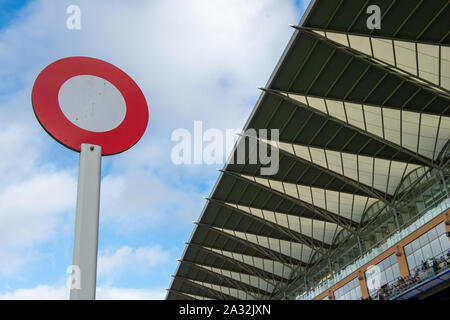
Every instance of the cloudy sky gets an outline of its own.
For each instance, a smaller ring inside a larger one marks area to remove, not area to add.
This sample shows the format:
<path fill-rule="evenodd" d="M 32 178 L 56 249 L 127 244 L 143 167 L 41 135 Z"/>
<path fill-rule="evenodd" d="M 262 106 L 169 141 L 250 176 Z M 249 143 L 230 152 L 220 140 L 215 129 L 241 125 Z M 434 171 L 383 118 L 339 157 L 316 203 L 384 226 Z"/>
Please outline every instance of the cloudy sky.
<path fill-rule="evenodd" d="M 0 299 L 68 299 L 67 268 L 72 264 L 72 256 L 78 161 L 78 154 L 58 144 L 41 128 L 34 115 L 30 100 L 32 85 L 40 71 L 53 61 L 70 56 L 90 56 L 110 62 L 128 73 L 142 89 L 149 105 L 150 114 L 149 127 L 139 143 L 123 154 L 103 158 L 102 170 L 97 299 L 163 299 L 187 241 L 205 203 L 203 197 L 208 196 L 218 176 L 217 165 L 174 165 L 171 161 L 171 151 L 175 144 L 171 139 L 172 132 L 181 127 L 193 132 L 194 121 L 203 120 L 203 128 L 242 129 L 260 93 L 256 88 L 265 85 L 293 32 L 288 25 L 298 23 L 309 1 L 304 0 L 107 0 L 0 0 Z M 74 4 L 81 8 L 81 30 L 70 30 L 66 27 L 67 7 Z"/>

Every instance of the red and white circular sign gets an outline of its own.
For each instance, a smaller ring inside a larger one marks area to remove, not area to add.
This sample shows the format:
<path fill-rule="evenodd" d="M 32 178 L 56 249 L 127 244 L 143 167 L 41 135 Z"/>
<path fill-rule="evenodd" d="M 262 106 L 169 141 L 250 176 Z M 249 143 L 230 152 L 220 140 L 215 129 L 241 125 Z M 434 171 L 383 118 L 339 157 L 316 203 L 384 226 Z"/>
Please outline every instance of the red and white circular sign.
<path fill-rule="evenodd" d="M 147 127 L 149 115 L 146 99 L 137 84 L 124 72 L 118 68 L 104 61 L 86 57 L 70 57 L 56 61 L 45 68 L 36 79 L 32 92 L 32 104 L 37 119 L 47 132 L 56 140 L 72 150 L 80 151 L 82 143 L 98 145 L 102 147 L 102 155 L 110 155 L 122 152 L 130 148 L 139 141 Z"/>

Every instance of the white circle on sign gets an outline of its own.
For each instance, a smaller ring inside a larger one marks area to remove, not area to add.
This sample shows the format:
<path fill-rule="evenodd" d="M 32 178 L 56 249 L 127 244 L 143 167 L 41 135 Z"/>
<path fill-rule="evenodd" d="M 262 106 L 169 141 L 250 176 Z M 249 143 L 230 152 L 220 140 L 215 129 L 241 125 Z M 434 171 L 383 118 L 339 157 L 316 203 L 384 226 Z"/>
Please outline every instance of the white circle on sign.
<path fill-rule="evenodd" d="M 95 132 L 106 132 L 117 128 L 124 120 L 126 113 L 126 104 L 124 98 L 118 89 L 108 81 L 99 77 L 90 75 L 78 75 L 67 80 L 61 87 L 58 94 L 58 100 L 61 111 L 70 122 L 79 127 L 88 131 Z"/>

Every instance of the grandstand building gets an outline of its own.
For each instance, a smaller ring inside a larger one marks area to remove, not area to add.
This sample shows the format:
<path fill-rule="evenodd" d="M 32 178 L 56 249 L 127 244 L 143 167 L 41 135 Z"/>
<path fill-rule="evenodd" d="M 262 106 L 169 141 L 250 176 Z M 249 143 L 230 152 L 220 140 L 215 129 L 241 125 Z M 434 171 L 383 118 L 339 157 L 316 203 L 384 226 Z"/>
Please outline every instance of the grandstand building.
<path fill-rule="evenodd" d="M 279 129 L 279 141 L 259 140 L 266 145 L 279 150 L 279 169 L 277 174 L 269 176 L 260 175 L 261 164 L 226 164 L 205 206 L 181 259 L 166 299 L 298 299 L 411 299 L 437 295 L 449 286 L 448 254 L 450 247 L 449 143 L 450 133 L 450 6 L 448 0 L 312 0 L 261 95 L 244 129 Z M 378 5 L 381 13 L 381 28 L 368 29 L 368 5 Z M 238 143 L 247 143 L 248 139 L 241 138 Z"/>

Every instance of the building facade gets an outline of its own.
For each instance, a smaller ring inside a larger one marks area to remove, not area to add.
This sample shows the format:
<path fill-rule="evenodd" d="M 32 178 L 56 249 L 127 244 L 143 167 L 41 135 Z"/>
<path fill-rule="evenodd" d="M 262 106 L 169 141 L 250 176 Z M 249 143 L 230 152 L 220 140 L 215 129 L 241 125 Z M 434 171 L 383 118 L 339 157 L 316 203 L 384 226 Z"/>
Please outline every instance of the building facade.
<path fill-rule="evenodd" d="M 449 248 L 449 210 L 450 67 L 449 2 L 445 0 L 422 1 L 380 0 L 312 0 L 293 35 L 244 128 L 279 130 L 278 137 L 242 137 L 224 168 L 202 212 L 184 252 L 166 299 L 365 299 L 369 298 L 402 299 L 417 297 L 417 290 L 433 290 L 446 285 L 446 260 Z M 263 175 L 261 169 L 266 163 L 235 163 L 239 146 L 248 144 L 255 138 L 260 146 L 279 153 L 279 168 L 275 174 Z M 436 269 L 432 258 L 440 260 Z"/>

